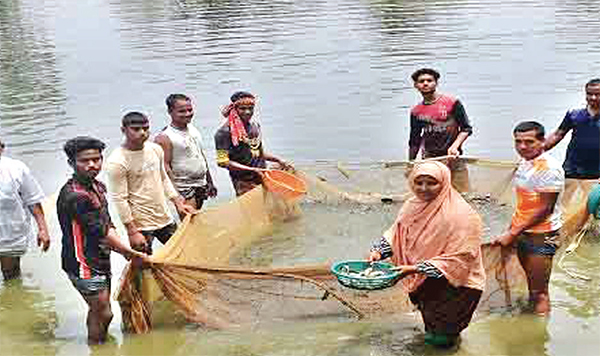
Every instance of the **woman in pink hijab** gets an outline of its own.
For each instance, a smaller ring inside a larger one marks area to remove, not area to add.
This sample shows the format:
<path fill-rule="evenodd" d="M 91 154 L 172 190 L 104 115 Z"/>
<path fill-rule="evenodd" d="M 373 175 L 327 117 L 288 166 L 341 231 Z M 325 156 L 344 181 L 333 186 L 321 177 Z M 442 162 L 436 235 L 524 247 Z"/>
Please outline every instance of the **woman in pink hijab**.
<path fill-rule="evenodd" d="M 410 187 L 415 196 L 406 202 L 401 209 L 395 223 L 373 247 L 369 259 L 373 261 L 389 258 L 397 265 L 402 267 L 402 283 L 411 300 L 421 312 L 426 331 L 425 342 L 433 345 L 449 347 L 457 343 L 460 332 L 467 327 L 480 299 L 485 283 L 485 274 L 480 250 L 481 221 L 478 215 L 451 185 L 450 171 L 445 164 L 437 162 L 427 162 L 416 165 L 409 177 Z"/>

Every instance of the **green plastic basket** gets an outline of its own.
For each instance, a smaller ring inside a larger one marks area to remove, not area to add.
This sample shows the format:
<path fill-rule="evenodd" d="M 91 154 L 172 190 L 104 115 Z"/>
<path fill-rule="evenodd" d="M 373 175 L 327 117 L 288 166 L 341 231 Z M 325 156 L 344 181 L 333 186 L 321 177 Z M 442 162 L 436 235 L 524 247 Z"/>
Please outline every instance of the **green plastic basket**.
<path fill-rule="evenodd" d="M 352 261 L 341 261 L 336 263 L 331 267 L 331 271 L 337 278 L 340 284 L 349 288 L 365 290 L 374 290 L 387 288 L 393 286 L 399 280 L 400 274 L 399 272 L 390 270 L 396 266 L 392 263 L 382 262 L 371 262 L 359 260 L 354 260 Z M 372 267 L 377 270 L 385 272 L 387 273 L 383 276 L 372 278 L 361 277 L 349 275 L 348 272 L 352 272 L 359 273 L 370 267 Z"/>

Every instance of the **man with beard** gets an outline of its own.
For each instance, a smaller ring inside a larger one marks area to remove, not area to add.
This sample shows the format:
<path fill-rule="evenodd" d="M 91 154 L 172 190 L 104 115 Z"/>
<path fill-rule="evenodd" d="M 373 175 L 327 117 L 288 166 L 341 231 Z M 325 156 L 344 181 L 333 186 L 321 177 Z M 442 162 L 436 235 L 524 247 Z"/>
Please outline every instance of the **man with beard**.
<path fill-rule="evenodd" d="M 103 159 L 102 152 L 105 147 L 104 143 L 92 137 L 77 137 L 68 141 L 63 148 L 74 171 L 72 178 L 62 187 L 57 202 L 57 211 L 62 233 L 62 267 L 76 289 L 82 296 L 89 308 L 87 316 L 88 340 L 90 344 L 103 343 L 106 339 L 108 327 L 113 317 L 110 302 L 111 272 L 110 253 L 111 248 L 128 259 L 137 258 L 146 261 L 147 255 L 133 250 L 121 242 L 109 215 L 105 186 L 96 179 L 100 171 Z"/>

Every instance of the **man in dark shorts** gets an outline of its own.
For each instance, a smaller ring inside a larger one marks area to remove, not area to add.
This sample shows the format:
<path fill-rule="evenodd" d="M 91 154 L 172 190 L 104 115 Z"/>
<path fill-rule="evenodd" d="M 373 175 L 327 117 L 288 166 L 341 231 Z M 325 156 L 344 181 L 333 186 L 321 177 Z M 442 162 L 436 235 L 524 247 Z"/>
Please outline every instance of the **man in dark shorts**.
<path fill-rule="evenodd" d="M 577 198 L 577 194 L 574 194 L 578 187 L 588 190 L 600 177 L 600 77 L 587 82 L 585 86 L 587 107 L 568 111 L 557 130 L 548 136 L 544 144 L 545 151 L 554 148 L 571 130 L 572 134 L 567 150 L 563 168 L 565 172 L 565 193 L 562 197 L 561 202 L 563 208 L 569 207 L 571 198 Z"/>
<path fill-rule="evenodd" d="M 69 164 L 74 170 L 74 174 L 61 189 L 57 202 L 57 212 L 62 232 L 62 268 L 67 274 L 73 285 L 82 296 L 89 308 L 87 316 L 88 342 L 92 344 L 103 343 L 106 339 L 108 327 L 113 317 L 110 304 L 111 271 L 110 250 L 114 250 L 128 259 L 135 258 L 146 261 L 147 255 L 133 250 L 121 242 L 111 221 L 105 194 L 106 190 L 104 185 L 95 179 L 100 171 L 103 159 L 102 152 L 105 147 L 104 143 L 91 137 L 76 137 L 65 144 L 64 148 Z"/>
<path fill-rule="evenodd" d="M 416 71 L 411 76 L 414 82 L 414 87 L 422 94 L 423 100 L 411 109 L 410 120 L 409 161 L 417 158 L 419 151 L 423 148 L 422 159 L 444 156 L 449 156 L 448 165 L 451 170 L 453 187 L 460 192 L 465 192 L 469 190 L 468 170 L 465 163 L 456 159 L 462 152 L 462 145 L 472 133 L 472 128 L 462 103 L 455 97 L 437 92 L 437 86 L 440 75 L 437 71 L 429 68 L 424 68 Z"/>
<path fill-rule="evenodd" d="M 511 246 L 516 245 L 518 257 L 527 277 L 530 299 L 536 314 L 547 316 L 550 311 L 550 303 L 548 286 L 551 272 L 553 258 L 559 245 L 559 230 L 562 226 L 561 217 L 561 210 L 557 206 L 557 202 L 564 189 L 564 172 L 557 160 L 544 151 L 544 128 L 541 124 L 531 121 L 526 121 L 517 125 L 513 131 L 515 148 L 521 158 L 514 176 L 513 182 L 516 195 L 516 205 L 509 231 L 505 234 L 493 240 L 494 245 Z"/>
<path fill-rule="evenodd" d="M 217 152 L 217 164 L 221 167 L 228 169 L 237 196 L 240 196 L 251 190 L 257 185 L 262 183 L 261 173 L 266 167 L 266 161 L 276 162 L 284 168 L 292 168 L 287 162 L 264 151 L 262 140 L 261 128 L 258 122 L 252 120 L 255 106 L 255 97 L 249 92 L 236 92 L 231 97 L 231 103 L 223 110 L 222 114 L 227 120 L 217 131 L 215 135 L 215 144 Z"/>

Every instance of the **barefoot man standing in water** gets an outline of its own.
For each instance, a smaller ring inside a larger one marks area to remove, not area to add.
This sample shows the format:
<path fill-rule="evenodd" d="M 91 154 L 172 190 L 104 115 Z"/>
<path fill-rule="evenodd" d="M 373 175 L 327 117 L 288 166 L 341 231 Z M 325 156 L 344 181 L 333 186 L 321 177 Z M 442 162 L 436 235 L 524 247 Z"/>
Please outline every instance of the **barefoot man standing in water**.
<path fill-rule="evenodd" d="M 422 95 L 423 101 L 412 108 L 410 118 L 409 160 L 415 160 L 419 152 L 423 146 L 422 159 L 444 156 L 451 156 L 448 165 L 451 170 L 452 184 L 455 189 L 460 192 L 467 192 L 469 188 L 468 170 L 465 163 L 456 159 L 462 152 L 462 145 L 472 133 L 472 128 L 462 103 L 457 99 L 449 95 L 437 92 L 437 86 L 440 75 L 437 71 L 429 68 L 422 68 L 412 74 L 414 86 Z"/>
<path fill-rule="evenodd" d="M 164 152 L 165 168 L 175 187 L 181 195 L 185 198 L 187 203 L 196 209 L 200 209 L 207 198 L 214 198 L 217 194 L 217 190 L 213 182 L 204 150 L 200 133 L 194 126 L 190 124 L 194 115 L 194 109 L 190 98 L 182 94 L 170 94 L 165 101 L 171 120 L 170 124 L 161 131 L 155 138 L 155 142 L 161 146 Z"/>
<path fill-rule="evenodd" d="M 137 250 L 152 254 L 152 242 L 155 237 L 164 245 L 178 228 L 169 213 L 167 205 L 167 198 L 172 201 L 180 215 L 191 214 L 195 212 L 194 208 L 186 204 L 184 199 L 175 189 L 165 170 L 164 163 L 164 153 L 160 146 L 152 142 L 148 142 L 150 125 L 148 118 L 144 114 L 137 112 L 130 112 L 123 117 L 121 129 L 125 137 L 124 144 L 112 152 L 107 161 L 107 171 L 109 179 L 109 195 L 114 204 L 121 221 L 125 226 L 129 237 L 130 245 Z"/>
<path fill-rule="evenodd" d="M 516 196 L 516 205 L 511 224 L 507 233 L 493 240 L 494 245 L 511 246 L 516 245 L 518 258 L 526 274 L 530 298 L 535 313 L 546 316 L 550 313 L 549 284 L 553 257 L 559 244 L 559 230 L 562 226 L 560 209 L 556 206 L 560 194 L 564 189 L 564 172 L 559 162 L 544 151 L 544 126 L 531 120 L 517 124 L 513 132 L 515 148 L 521 158 L 513 180 Z"/>
<path fill-rule="evenodd" d="M 62 269 L 66 272 L 74 287 L 81 295 L 89 307 L 87 316 L 88 342 L 92 344 L 103 343 L 106 339 L 108 328 L 113 316 L 110 303 L 111 272 L 110 249 L 114 250 L 128 259 L 139 258 L 144 262 L 148 257 L 144 254 L 133 250 L 121 242 L 109 215 L 104 185 L 95 179 L 101 169 L 103 157 L 102 152 L 105 147 L 104 143 L 91 137 L 76 137 L 65 144 L 64 149 L 74 173 L 72 177 L 61 189 L 57 203 L 57 211 L 62 233 Z"/>

